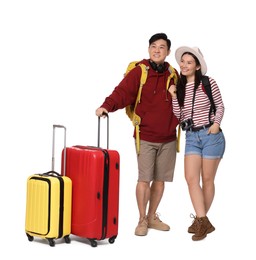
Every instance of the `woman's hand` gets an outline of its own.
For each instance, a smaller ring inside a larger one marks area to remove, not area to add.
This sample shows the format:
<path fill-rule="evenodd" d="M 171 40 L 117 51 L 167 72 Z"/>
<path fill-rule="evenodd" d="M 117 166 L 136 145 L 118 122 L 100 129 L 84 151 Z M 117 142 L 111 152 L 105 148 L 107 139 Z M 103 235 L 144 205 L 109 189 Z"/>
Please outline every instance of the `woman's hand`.
<path fill-rule="evenodd" d="M 208 133 L 209 134 L 216 134 L 220 131 L 220 127 L 219 124 L 215 123 L 210 127 L 209 126 Z"/>
<path fill-rule="evenodd" d="M 176 85 L 171 85 L 168 90 L 172 97 L 172 98 L 176 98 L 177 97 L 176 93 L 177 89 L 176 91 Z"/>

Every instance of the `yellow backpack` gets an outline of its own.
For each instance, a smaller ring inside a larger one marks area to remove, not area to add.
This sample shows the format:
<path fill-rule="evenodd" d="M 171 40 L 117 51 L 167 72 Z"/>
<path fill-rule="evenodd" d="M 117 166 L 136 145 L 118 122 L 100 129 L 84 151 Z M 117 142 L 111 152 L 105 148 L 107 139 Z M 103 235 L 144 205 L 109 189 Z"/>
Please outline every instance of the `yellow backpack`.
<path fill-rule="evenodd" d="M 141 120 L 140 116 L 136 114 L 135 110 L 136 110 L 137 105 L 140 101 L 142 90 L 142 88 L 145 83 L 147 79 L 148 71 L 149 67 L 144 64 L 140 63 L 138 62 L 140 61 L 133 61 L 129 63 L 129 64 L 124 75 L 125 76 L 134 68 L 137 66 L 140 66 L 142 72 L 140 80 L 140 84 L 135 104 L 133 105 L 128 105 L 125 109 L 127 115 L 130 119 L 132 121 L 134 128 L 135 126 L 136 138 L 136 146 L 137 154 L 139 154 L 140 150 L 140 142 L 139 131 L 140 133 L 139 127 Z M 177 83 L 178 77 L 176 73 L 174 68 L 170 65 L 169 68 L 170 74 L 167 80 L 166 88 L 168 89 L 169 88 L 170 80 L 173 79 L 175 84 Z M 176 149 L 178 153 L 180 150 L 180 126 L 178 130 L 177 145 Z"/>

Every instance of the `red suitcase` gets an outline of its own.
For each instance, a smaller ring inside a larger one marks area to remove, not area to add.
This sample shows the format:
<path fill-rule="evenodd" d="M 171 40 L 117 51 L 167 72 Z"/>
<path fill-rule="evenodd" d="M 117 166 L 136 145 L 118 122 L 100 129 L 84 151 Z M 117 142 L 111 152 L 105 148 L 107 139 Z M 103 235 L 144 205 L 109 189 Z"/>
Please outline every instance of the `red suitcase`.
<path fill-rule="evenodd" d="M 109 243 L 114 243 L 118 233 L 119 195 L 119 186 L 120 160 L 119 153 L 115 150 L 108 149 L 109 131 L 109 118 L 107 115 L 107 149 L 100 148 L 100 116 L 98 119 L 98 147 L 78 145 L 66 148 L 66 176 L 70 177 L 72 181 L 72 213 L 71 234 L 86 238 L 90 241 L 92 247 L 97 247 L 97 240 L 108 239 Z"/>

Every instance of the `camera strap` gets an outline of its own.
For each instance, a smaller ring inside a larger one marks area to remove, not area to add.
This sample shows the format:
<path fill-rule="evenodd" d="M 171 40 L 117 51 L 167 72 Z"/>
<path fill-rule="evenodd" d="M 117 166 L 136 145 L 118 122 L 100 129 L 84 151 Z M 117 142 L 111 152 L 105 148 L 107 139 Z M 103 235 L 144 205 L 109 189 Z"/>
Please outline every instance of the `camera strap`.
<path fill-rule="evenodd" d="M 193 119 L 194 106 L 195 98 L 196 91 L 196 87 L 194 87 L 193 97 L 192 102 L 192 108 L 191 115 L 191 119 Z"/>

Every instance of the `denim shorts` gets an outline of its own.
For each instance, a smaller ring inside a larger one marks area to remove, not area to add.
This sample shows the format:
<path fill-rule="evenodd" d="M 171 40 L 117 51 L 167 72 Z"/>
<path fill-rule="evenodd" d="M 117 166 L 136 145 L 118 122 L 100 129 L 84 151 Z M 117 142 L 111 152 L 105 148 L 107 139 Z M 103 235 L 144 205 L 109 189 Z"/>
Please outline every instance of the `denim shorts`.
<path fill-rule="evenodd" d="M 199 155 L 203 158 L 210 159 L 215 159 L 222 158 L 224 154 L 225 150 L 225 138 L 223 132 L 221 131 L 215 134 L 208 134 L 208 128 L 194 132 L 192 131 L 186 131 L 185 155 L 193 155 L 191 154 Z"/>

